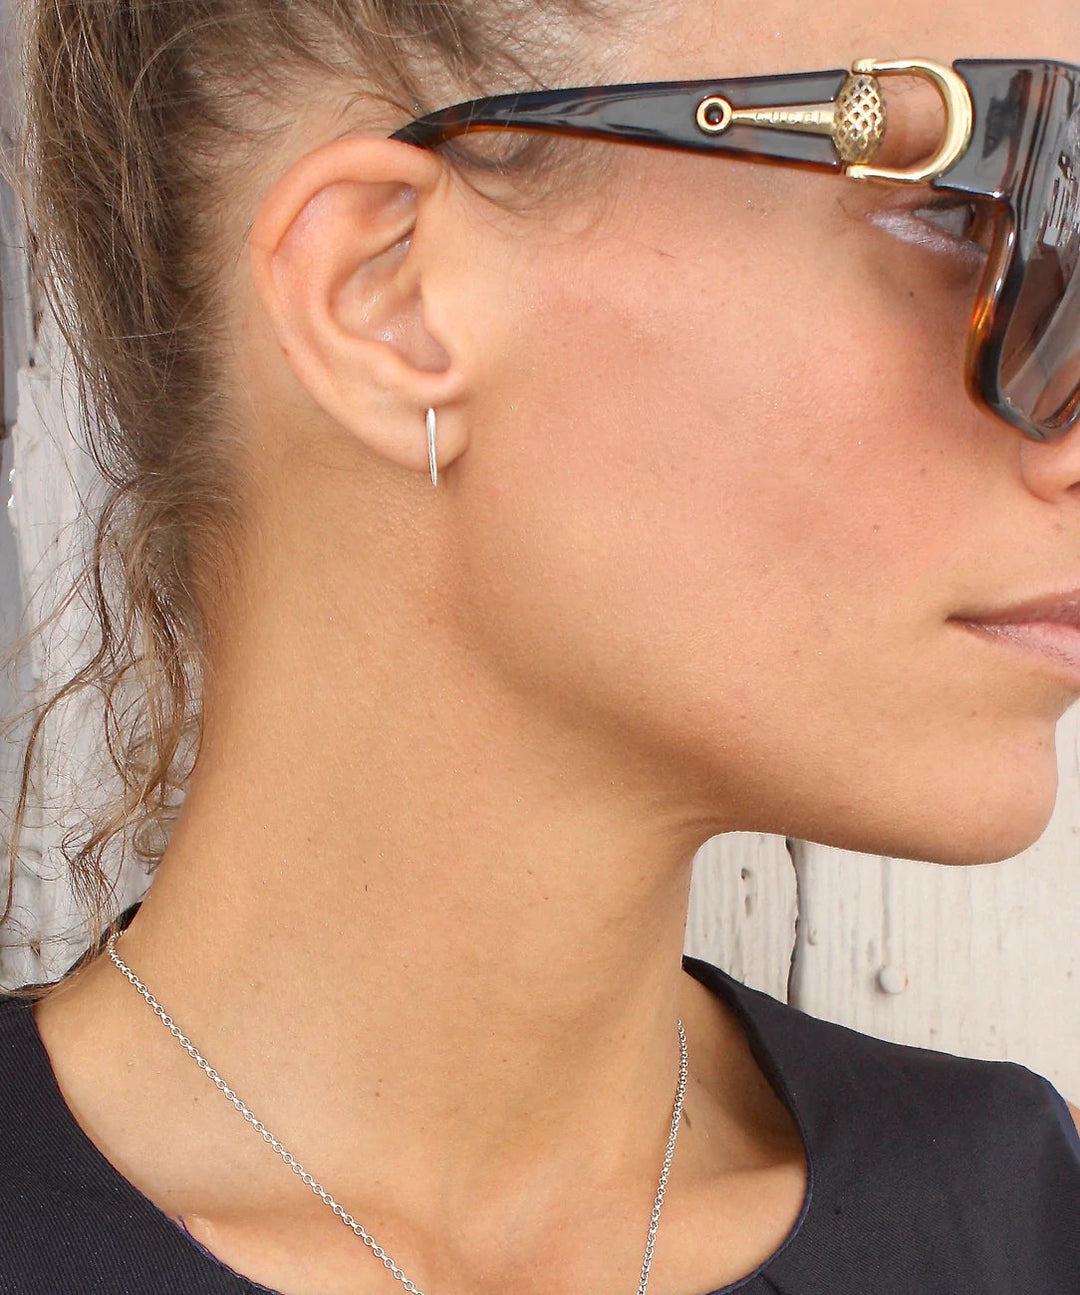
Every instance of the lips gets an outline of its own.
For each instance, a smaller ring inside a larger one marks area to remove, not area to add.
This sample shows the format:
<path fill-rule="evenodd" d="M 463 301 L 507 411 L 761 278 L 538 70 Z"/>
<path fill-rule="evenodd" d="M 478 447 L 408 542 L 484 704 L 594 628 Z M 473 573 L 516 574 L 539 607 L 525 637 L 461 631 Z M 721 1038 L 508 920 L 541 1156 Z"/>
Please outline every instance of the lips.
<path fill-rule="evenodd" d="M 985 627 L 1016 625 L 1047 624 L 1072 626 L 1080 630 L 1080 588 L 1065 593 L 1040 597 L 1000 610 L 963 613 L 950 618 Z"/>
<path fill-rule="evenodd" d="M 1067 675 L 1074 690 L 1080 691 L 1080 590 L 1073 590 L 1067 593 L 1038 598 L 1003 609 L 963 614 L 949 618 L 985 639 L 996 640 L 1001 646 L 1018 651 L 1059 675 Z"/>

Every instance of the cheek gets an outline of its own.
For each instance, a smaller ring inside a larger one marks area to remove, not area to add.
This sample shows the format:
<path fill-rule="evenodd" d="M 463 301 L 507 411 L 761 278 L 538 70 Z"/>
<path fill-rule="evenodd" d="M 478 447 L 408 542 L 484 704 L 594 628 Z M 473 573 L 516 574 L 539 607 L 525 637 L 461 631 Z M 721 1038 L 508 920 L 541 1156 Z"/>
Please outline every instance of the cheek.
<path fill-rule="evenodd" d="M 611 238 L 586 259 L 554 258 L 533 277 L 505 366 L 515 385 L 499 391 L 510 415 L 505 444 L 494 451 L 514 458 L 515 499 L 535 491 L 537 513 L 558 516 L 559 563 L 583 563 L 603 581 L 607 598 L 624 582 L 628 605 L 664 607 L 687 618 L 704 614 L 726 632 L 747 629 L 746 603 L 766 596 L 783 601 L 785 622 L 770 618 L 760 632 L 788 637 L 803 615 L 803 636 L 828 623 L 828 595 L 866 598 L 886 581 L 895 588 L 937 568 L 944 548 L 939 522 L 952 529 L 967 483 L 944 464 L 949 423 L 973 422 L 962 384 L 963 336 L 970 302 L 911 271 L 911 253 L 872 229 L 852 231 L 850 217 L 835 215 L 836 179 L 798 177 L 815 207 L 809 216 L 805 192 L 775 181 L 762 193 L 752 186 L 745 217 L 700 222 L 672 237 L 670 214 L 635 213 L 631 234 Z M 737 626 L 723 621 L 724 605 L 739 608 Z"/>
<path fill-rule="evenodd" d="M 972 508 L 989 473 L 1003 475 L 962 385 L 963 337 L 971 299 L 874 230 L 855 231 L 834 203 L 838 180 L 799 177 L 798 182 L 749 180 L 741 217 L 680 227 L 644 210 L 581 258 L 564 253 L 518 266 L 510 320 L 477 418 L 481 432 L 462 461 L 461 483 L 470 516 L 462 531 L 457 596 L 462 628 L 533 703 L 673 763 L 683 781 L 742 804 L 740 826 L 823 839 L 841 821 L 856 834 L 843 843 L 895 853 L 931 854 L 935 831 L 971 813 L 965 849 L 992 855 L 1006 830 L 1024 837 L 1047 811 L 1049 701 L 1030 702 L 1006 735 L 1002 709 L 965 689 L 963 654 L 943 621 L 956 606 L 959 555 L 972 552 Z M 989 742 L 997 741 L 1002 777 L 986 776 Z"/>

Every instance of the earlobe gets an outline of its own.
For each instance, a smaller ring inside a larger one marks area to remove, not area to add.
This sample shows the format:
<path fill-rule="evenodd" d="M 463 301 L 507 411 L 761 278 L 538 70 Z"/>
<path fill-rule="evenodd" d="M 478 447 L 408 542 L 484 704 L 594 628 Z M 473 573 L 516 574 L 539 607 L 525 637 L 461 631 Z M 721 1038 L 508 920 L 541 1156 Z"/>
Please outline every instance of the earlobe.
<path fill-rule="evenodd" d="M 323 411 L 376 452 L 404 466 L 420 470 L 429 468 L 423 421 L 428 407 L 444 409 L 462 395 L 462 373 L 451 340 L 432 333 L 425 310 L 426 269 L 413 243 L 418 221 L 438 221 L 447 204 L 440 203 L 442 162 L 430 154 L 397 141 L 352 135 L 323 146 L 299 160 L 264 199 L 251 231 L 250 260 L 255 290 L 294 377 Z M 440 418 L 439 460 L 442 467 L 464 449 L 456 419 Z"/>

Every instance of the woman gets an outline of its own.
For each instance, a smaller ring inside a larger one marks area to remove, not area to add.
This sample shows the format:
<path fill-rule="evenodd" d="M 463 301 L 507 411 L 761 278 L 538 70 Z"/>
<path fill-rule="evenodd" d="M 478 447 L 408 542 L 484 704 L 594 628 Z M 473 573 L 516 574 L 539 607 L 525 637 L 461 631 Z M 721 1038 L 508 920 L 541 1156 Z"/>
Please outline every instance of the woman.
<path fill-rule="evenodd" d="M 1080 692 L 1075 610 L 1080 600 L 1080 425 L 1050 416 L 1015 363 L 1004 390 L 964 391 L 968 324 L 1000 224 L 963 193 L 847 178 L 822 165 L 833 138 L 789 130 L 796 86 L 768 83 L 783 120 L 741 128 L 757 154 L 740 158 L 720 93 L 701 105 L 697 134 L 724 152 L 519 130 L 402 129 L 430 110 L 513 90 L 760 76 L 843 67 L 855 55 L 1055 59 L 1068 104 L 1080 41 L 1073 0 L 967 10 L 918 0 L 870 14 L 851 0 L 775 4 L 760 18 L 697 0 L 663 6 L 589 0 L 534 5 L 355 0 L 134 0 L 116 6 L 53 0 L 30 10 L 30 154 L 38 244 L 85 379 L 100 455 L 119 502 L 101 521 L 100 564 L 119 557 L 123 583 L 91 678 L 120 687 L 130 660 L 145 692 L 137 724 L 116 728 L 129 799 L 75 860 L 86 891 L 110 833 L 169 831 L 151 889 L 120 935 L 34 1004 L 6 1004 L 0 1285 L 5 1291 L 552 1292 L 939 1294 L 1080 1291 L 1080 1149 L 1058 1093 L 1026 1069 L 888 1045 L 802 1015 L 681 956 L 691 858 L 712 834 L 744 828 L 958 865 L 1012 856 L 1041 834 L 1055 797 L 1054 724 Z M 849 164 L 909 165 L 955 130 L 961 90 L 932 70 L 881 78 L 893 121 L 878 152 L 872 126 Z M 971 70 L 978 141 L 957 143 L 958 166 L 985 166 L 987 85 Z M 250 1116 L 252 1131 L 198 1070 L 200 1056 Z M 201 720 L 195 766 L 178 776 L 193 715 Z M 1028 100 L 994 98 L 1019 133 Z M 763 165 L 766 136 L 792 165 Z"/>

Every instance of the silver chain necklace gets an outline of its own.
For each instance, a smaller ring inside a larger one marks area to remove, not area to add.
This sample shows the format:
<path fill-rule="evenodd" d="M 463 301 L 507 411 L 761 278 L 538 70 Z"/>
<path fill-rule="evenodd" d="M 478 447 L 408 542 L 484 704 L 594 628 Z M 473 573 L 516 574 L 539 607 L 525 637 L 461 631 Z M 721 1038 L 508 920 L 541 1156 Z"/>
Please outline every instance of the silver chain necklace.
<path fill-rule="evenodd" d="M 116 953 L 115 946 L 119 933 L 112 933 L 107 942 L 107 952 L 113 963 L 145 1000 L 172 1035 L 231 1104 L 289 1167 L 371 1251 L 411 1295 L 424 1294 L 354 1217 L 344 1209 L 284 1147 L 206 1060 L 173 1019 L 168 1015 L 148 988 Z M 688 1071 L 688 1060 L 685 1034 L 681 1020 L 676 1023 L 680 1046 L 680 1068 L 669 1138 L 658 1187 L 651 1215 L 637 1295 L 646 1295 L 656 1236 L 682 1112 Z"/>

